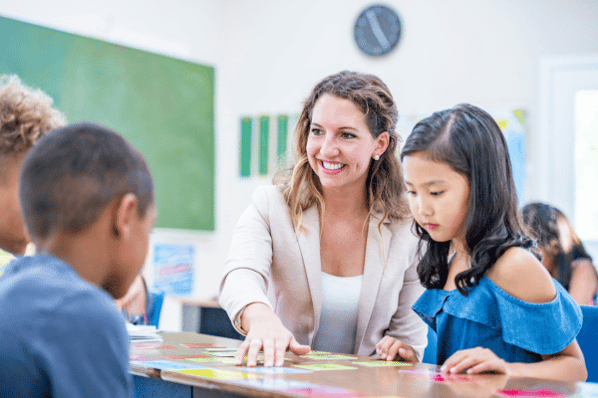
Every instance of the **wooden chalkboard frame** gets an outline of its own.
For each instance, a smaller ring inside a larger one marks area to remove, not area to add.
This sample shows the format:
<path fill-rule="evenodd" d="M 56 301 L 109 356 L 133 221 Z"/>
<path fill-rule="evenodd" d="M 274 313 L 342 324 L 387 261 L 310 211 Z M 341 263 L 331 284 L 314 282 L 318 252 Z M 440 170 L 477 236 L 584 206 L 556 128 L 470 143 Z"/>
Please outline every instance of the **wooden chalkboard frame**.
<path fill-rule="evenodd" d="M 122 134 L 145 156 L 155 181 L 158 216 L 155 227 L 189 230 L 213 231 L 215 227 L 215 196 L 214 67 L 208 66 L 40 26 L 0 16 L 0 74 L 18 74 L 24 83 L 35 88 L 40 88 L 54 99 L 56 107 L 65 114 L 69 122 L 88 120 L 107 126 Z"/>

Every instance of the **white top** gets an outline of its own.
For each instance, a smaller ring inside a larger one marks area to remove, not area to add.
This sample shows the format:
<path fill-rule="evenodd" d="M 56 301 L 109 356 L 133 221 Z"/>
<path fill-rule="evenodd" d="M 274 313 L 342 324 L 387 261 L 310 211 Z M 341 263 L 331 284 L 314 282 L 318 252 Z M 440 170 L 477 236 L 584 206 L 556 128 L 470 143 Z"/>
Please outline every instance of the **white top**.
<path fill-rule="evenodd" d="M 319 328 L 313 340 L 312 349 L 320 351 L 327 351 L 331 352 L 353 354 L 354 348 L 358 317 L 359 302 L 363 275 L 351 277 L 338 277 L 322 272 L 322 287 L 323 297 Z"/>

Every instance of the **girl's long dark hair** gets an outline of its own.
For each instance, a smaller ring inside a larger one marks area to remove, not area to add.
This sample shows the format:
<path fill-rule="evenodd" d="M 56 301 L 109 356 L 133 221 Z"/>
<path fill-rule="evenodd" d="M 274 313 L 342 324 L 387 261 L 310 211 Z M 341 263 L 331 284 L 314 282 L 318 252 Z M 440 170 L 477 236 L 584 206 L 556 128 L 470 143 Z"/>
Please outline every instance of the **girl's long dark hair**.
<path fill-rule="evenodd" d="M 430 160 L 447 164 L 455 171 L 463 175 L 468 179 L 470 187 L 470 199 L 468 213 L 465 223 L 466 241 L 471 257 L 471 268 L 458 274 L 455 281 L 460 294 L 467 295 L 468 289 L 475 286 L 502 254 L 511 247 L 517 246 L 527 248 L 533 246 L 533 240 L 526 236 L 519 217 L 517 205 L 517 198 L 507 146 L 499 127 L 488 113 L 477 107 L 467 104 L 461 104 L 451 109 L 440 111 L 417 123 L 402 149 L 401 158 L 417 153 L 422 153 Z M 448 274 L 447 258 L 449 254 L 450 242 L 437 242 L 432 239 L 427 231 L 414 222 L 416 232 L 420 239 L 419 244 L 421 259 L 417 269 L 422 284 L 427 288 L 443 288 L 446 283 Z"/>

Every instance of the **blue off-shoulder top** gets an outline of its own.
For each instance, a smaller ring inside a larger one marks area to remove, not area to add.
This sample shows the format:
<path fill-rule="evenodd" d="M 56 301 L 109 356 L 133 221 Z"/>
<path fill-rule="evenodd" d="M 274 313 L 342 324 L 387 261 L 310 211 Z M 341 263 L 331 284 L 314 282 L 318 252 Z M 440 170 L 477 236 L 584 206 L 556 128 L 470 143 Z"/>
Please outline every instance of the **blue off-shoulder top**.
<path fill-rule="evenodd" d="M 456 351 L 480 346 L 491 350 L 498 356 L 508 362 L 518 362 L 529 363 L 541 361 L 541 355 L 553 354 L 564 349 L 575 339 L 582 325 L 582 316 L 581 309 L 559 283 L 553 279 L 557 294 L 552 301 L 545 303 L 532 303 L 523 301 L 510 295 L 489 279 L 483 276 L 477 285 L 469 290 L 468 296 L 464 296 L 456 290 L 427 289 L 411 308 L 429 325 L 436 331 L 438 336 L 437 362 L 439 366 Z"/>

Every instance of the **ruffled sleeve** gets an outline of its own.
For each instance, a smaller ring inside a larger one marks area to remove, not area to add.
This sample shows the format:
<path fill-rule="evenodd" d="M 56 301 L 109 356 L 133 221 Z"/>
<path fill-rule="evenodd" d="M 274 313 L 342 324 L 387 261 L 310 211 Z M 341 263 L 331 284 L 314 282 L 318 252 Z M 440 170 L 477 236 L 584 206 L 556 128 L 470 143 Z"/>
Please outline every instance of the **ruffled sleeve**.
<path fill-rule="evenodd" d="M 538 354 L 545 355 L 553 354 L 564 349 L 574 340 L 581 328 L 582 322 L 582 316 L 581 309 L 559 283 L 553 279 L 557 292 L 556 296 L 552 301 L 545 303 L 532 303 L 521 300 L 510 295 L 489 279 L 485 277 L 480 280 L 479 285 L 470 290 L 467 298 L 455 290 L 448 292 L 441 290 L 428 290 L 412 308 L 436 331 L 435 317 L 442 311 L 457 318 L 466 319 L 489 327 L 501 329 L 504 342 Z"/>
<path fill-rule="evenodd" d="M 553 354 L 564 349 L 575 339 L 581 328 L 583 318 L 580 308 L 557 280 L 552 279 L 557 292 L 556 296 L 552 301 L 545 303 L 529 303 L 516 298 L 508 294 L 488 278 L 483 278 L 496 299 L 499 314 L 502 328 L 504 341 L 508 343 L 539 354 L 546 355 Z"/>
<path fill-rule="evenodd" d="M 442 309 L 444 304 L 450 293 L 446 291 L 438 289 L 426 289 L 420 297 L 414 304 L 412 308 L 422 319 L 426 323 L 437 333 L 436 316 Z"/>

